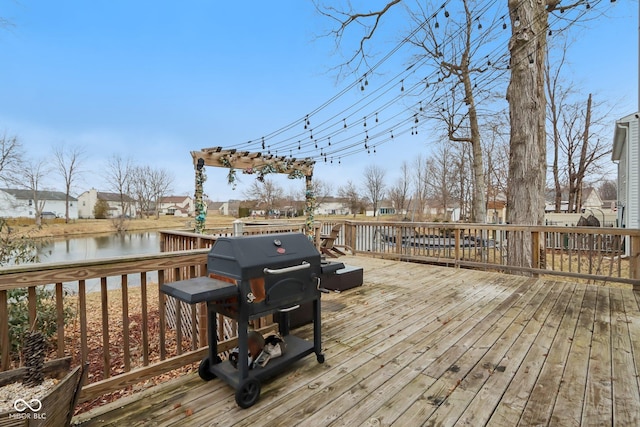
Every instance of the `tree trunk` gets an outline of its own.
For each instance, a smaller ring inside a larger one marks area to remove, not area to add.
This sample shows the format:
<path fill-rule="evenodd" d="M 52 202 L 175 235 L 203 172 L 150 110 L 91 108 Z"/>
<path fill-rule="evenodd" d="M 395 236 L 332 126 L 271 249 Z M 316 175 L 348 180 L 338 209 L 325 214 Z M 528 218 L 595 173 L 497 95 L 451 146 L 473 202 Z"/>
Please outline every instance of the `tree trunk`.
<path fill-rule="evenodd" d="M 583 134 L 581 152 L 576 182 L 577 191 L 576 202 L 577 209 L 581 210 L 583 200 L 583 183 L 586 172 L 587 159 L 589 151 L 588 146 L 591 120 L 592 100 L 592 94 L 589 94 L 587 102 L 584 133 Z"/>
<path fill-rule="evenodd" d="M 69 197 L 69 189 L 67 186 L 67 189 L 65 197 L 65 223 L 69 223 L 69 218 L 70 220 L 69 213 L 69 202 L 70 204 Z"/>
<path fill-rule="evenodd" d="M 548 17 L 544 2 L 532 0 L 509 0 L 508 4 L 512 30 L 512 36 L 509 43 L 511 78 L 507 91 L 510 116 L 510 150 L 508 190 L 508 222 L 512 224 L 525 225 L 541 225 L 544 219 L 544 195 L 546 172 L 546 145 L 544 72 L 546 49 L 546 37 Z M 521 239 L 512 234 L 508 240 L 508 264 L 516 266 L 533 267 L 532 239 L 530 233 L 523 232 Z"/>

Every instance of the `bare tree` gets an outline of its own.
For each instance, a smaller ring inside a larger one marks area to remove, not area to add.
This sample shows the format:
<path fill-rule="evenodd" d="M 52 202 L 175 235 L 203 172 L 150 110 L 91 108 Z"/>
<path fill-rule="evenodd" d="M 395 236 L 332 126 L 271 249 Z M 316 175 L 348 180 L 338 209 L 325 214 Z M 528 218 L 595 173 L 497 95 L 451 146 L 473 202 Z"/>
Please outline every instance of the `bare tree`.
<path fill-rule="evenodd" d="M 331 186 L 325 181 L 318 179 L 314 177 L 312 183 L 312 190 L 314 195 L 316 199 L 316 204 L 318 205 L 326 201 L 327 198 L 331 196 Z M 297 196 L 300 200 L 304 200 L 306 196 L 306 189 L 302 189 L 302 190 Z"/>
<path fill-rule="evenodd" d="M 382 4 L 377 10 L 357 12 L 348 1 L 343 10 L 333 6 L 323 6 L 316 1 L 318 11 L 338 23 L 336 28 L 330 33 L 340 45 L 348 28 L 362 29 L 355 51 L 340 68 L 358 68 L 367 62 L 366 43 L 372 39 L 383 17 L 398 5 L 403 4 L 409 20 L 413 23 L 407 39 L 417 50 L 415 56 L 418 62 L 428 58 L 439 71 L 434 91 L 436 102 L 427 102 L 424 107 L 430 111 L 429 117 L 435 118 L 445 126 L 448 140 L 470 145 L 472 154 L 471 161 L 473 195 L 472 200 L 471 221 L 484 222 L 486 218 L 486 187 L 479 114 L 477 106 L 478 93 L 484 92 L 488 96 L 487 88 L 478 87 L 475 76 L 487 72 L 486 58 L 478 53 L 493 36 L 490 25 L 483 29 L 472 7 L 474 2 L 470 0 L 460 0 L 461 14 L 443 11 L 447 21 L 442 24 L 426 25 L 444 6 L 416 1 L 413 6 L 408 6 L 406 1 L 394 0 Z M 416 115 L 424 114 L 422 105 Z"/>
<path fill-rule="evenodd" d="M 118 193 L 122 219 L 123 218 L 130 214 L 130 206 L 132 182 L 132 177 L 133 167 L 129 159 L 124 159 L 119 155 L 113 155 L 108 160 L 104 174 L 104 177 L 111 192 Z"/>
<path fill-rule="evenodd" d="M 256 200 L 265 207 L 265 216 L 268 216 L 270 212 L 276 210 L 279 206 L 280 200 L 284 190 L 271 179 L 264 179 L 263 183 L 256 180 L 253 181 L 249 189 L 245 193 L 245 197 Z"/>
<path fill-rule="evenodd" d="M 149 180 L 156 219 L 158 219 L 160 214 L 160 208 L 161 200 L 166 196 L 167 196 L 172 189 L 174 178 L 171 172 L 165 169 L 159 168 L 153 168 L 150 172 Z"/>
<path fill-rule="evenodd" d="M 364 193 L 373 207 L 373 216 L 376 217 L 379 203 L 383 198 L 385 194 L 385 186 L 384 179 L 386 173 L 384 169 L 376 165 L 370 165 L 365 168 L 363 175 L 363 185 Z"/>
<path fill-rule="evenodd" d="M 46 160 L 30 160 L 23 163 L 21 167 L 20 181 L 16 183 L 27 189 L 31 195 L 31 202 L 34 209 L 35 217 L 35 223 L 37 227 L 41 227 L 42 221 L 42 212 L 44 211 L 46 200 L 41 197 L 43 189 L 43 182 L 50 170 Z"/>
<path fill-rule="evenodd" d="M 617 185 L 615 181 L 611 180 L 607 180 L 602 182 L 598 188 L 599 195 L 602 200 L 616 201 L 618 196 L 617 191 Z"/>
<path fill-rule="evenodd" d="M 16 173 L 16 170 L 22 159 L 23 154 L 22 150 L 22 146 L 19 140 L 14 136 L 9 138 L 5 133 L 0 139 L 0 180 L 6 181 L 10 179 L 12 175 Z"/>
<path fill-rule="evenodd" d="M 137 202 L 140 210 L 140 217 L 147 216 L 153 211 L 157 219 L 159 216 L 161 199 L 168 194 L 172 185 L 173 179 L 169 171 L 159 168 L 153 168 L 146 165 L 144 166 L 134 166 L 131 170 L 131 191 L 134 198 Z"/>
<path fill-rule="evenodd" d="M 338 196 L 345 200 L 346 206 L 351 212 L 354 218 L 356 217 L 356 214 L 360 212 L 363 206 L 363 202 L 359 192 L 355 184 L 349 179 L 346 184 L 338 189 Z"/>
<path fill-rule="evenodd" d="M 449 209 L 453 207 L 454 200 L 459 198 L 459 186 L 458 179 L 459 173 L 458 169 L 459 165 L 456 159 L 455 146 L 443 143 L 433 153 L 426 161 L 425 174 L 423 185 L 425 186 L 430 203 L 430 207 L 436 208 L 446 216 Z"/>
<path fill-rule="evenodd" d="M 82 162 L 84 161 L 85 151 L 79 147 L 65 147 L 64 145 L 54 146 L 53 152 L 55 159 L 55 167 L 58 174 L 63 178 L 65 186 L 65 222 L 68 223 L 70 218 L 69 215 L 70 193 L 77 181 L 81 177 L 82 171 Z"/>
<path fill-rule="evenodd" d="M 422 219 L 426 209 L 428 197 L 427 167 L 427 160 L 422 155 L 418 155 L 414 160 L 412 165 L 414 173 L 413 178 L 414 196 L 413 194 L 414 203 L 414 207 L 413 211 L 418 213 L 418 220 Z"/>
<path fill-rule="evenodd" d="M 478 29 L 478 35 L 474 34 L 475 20 L 468 0 L 461 0 L 463 8 L 463 22 L 454 22 L 454 17 L 448 17 L 443 29 L 437 29 L 429 25 L 422 25 L 434 11 L 435 6 L 425 11 L 420 7 L 420 13 L 411 11 L 410 16 L 415 24 L 424 29 L 409 41 L 422 50 L 424 54 L 436 63 L 439 68 L 439 80 L 443 81 L 439 95 L 440 103 L 430 103 L 433 116 L 445 125 L 449 141 L 470 144 L 472 153 L 473 191 L 471 218 L 472 222 L 486 222 L 486 186 L 479 113 L 477 109 L 476 94 L 481 91 L 474 82 L 475 76 L 488 70 L 473 63 L 479 47 L 489 41 L 492 36 L 489 31 Z M 461 188 L 461 195 L 468 190 Z"/>
<path fill-rule="evenodd" d="M 560 134 L 561 122 L 561 113 L 564 109 L 570 90 L 562 87 L 561 82 L 561 71 L 565 62 L 567 44 L 565 40 L 561 50 L 561 55 L 556 64 L 552 67 L 548 54 L 545 69 L 546 95 L 548 99 L 547 118 L 550 127 L 549 136 L 552 148 L 552 165 L 551 169 L 553 181 L 555 213 L 561 212 L 562 187 L 560 165 L 560 154 L 561 138 Z"/>
<path fill-rule="evenodd" d="M 400 169 L 401 173 L 393 186 L 389 190 L 389 197 L 398 213 L 405 214 L 409 207 L 411 179 L 408 162 L 404 161 L 403 162 Z"/>

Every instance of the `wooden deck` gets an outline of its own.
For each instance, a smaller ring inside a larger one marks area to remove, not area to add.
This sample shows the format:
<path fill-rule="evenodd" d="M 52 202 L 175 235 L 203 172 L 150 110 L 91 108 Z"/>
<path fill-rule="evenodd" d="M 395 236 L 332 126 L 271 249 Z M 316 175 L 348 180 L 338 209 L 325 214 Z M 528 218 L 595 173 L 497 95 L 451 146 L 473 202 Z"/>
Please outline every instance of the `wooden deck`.
<path fill-rule="evenodd" d="M 264 384 L 258 404 L 244 411 L 235 405 L 233 390 L 218 380 L 204 383 L 194 373 L 75 418 L 85 426 L 263 426 L 356 426 L 481 425 L 504 426 L 528 425 L 575 426 L 640 426 L 640 296 L 632 290 L 526 278 L 516 276 L 399 262 L 362 257 L 340 259 L 365 268 L 365 286 L 341 293 L 323 296 L 323 340 L 327 362 L 321 366 L 310 356 L 277 378 Z M 309 337 L 310 327 L 295 331 Z"/>

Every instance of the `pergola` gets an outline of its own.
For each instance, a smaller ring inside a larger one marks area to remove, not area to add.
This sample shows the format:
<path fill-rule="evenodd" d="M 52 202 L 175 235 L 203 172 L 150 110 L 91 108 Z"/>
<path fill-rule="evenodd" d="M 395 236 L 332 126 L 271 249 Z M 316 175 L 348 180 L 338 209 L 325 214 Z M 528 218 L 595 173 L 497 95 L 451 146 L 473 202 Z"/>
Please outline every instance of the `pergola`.
<path fill-rule="evenodd" d="M 203 200 L 203 184 L 206 179 L 203 166 L 223 167 L 229 169 L 228 178 L 228 183 L 235 186 L 238 169 L 244 174 L 256 174 L 258 180 L 263 181 L 265 176 L 271 173 L 286 174 L 290 179 L 304 178 L 306 186 L 305 195 L 306 231 L 309 238 L 313 238 L 313 217 L 315 198 L 312 187 L 312 178 L 315 161 L 309 158 L 299 159 L 284 156 L 264 155 L 260 152 L 239 151 L 235 149 L 224 149 L 220 147 L 213 147 L 191 152 L 195 168 L 195 189 L 196 233 L 203 233 L 205 228 L 206 214 L 206 207 Z"/>

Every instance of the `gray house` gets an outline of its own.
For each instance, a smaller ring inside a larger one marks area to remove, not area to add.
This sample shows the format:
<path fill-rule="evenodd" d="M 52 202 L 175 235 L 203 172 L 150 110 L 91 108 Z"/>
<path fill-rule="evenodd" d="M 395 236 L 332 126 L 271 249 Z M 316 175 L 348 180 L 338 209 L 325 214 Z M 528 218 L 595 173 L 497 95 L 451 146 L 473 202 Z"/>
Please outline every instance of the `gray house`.
<path fill-rule="evenodd" d="M 617 181 L 618 189 L 618 226 L 627 228 L 640 229 L 640 158 L 639 121 L 640 113 L 635 113 L 622 118 L 616 122 L 612 153 L 612 160 L 618 165 L 618 177 Z"/>

